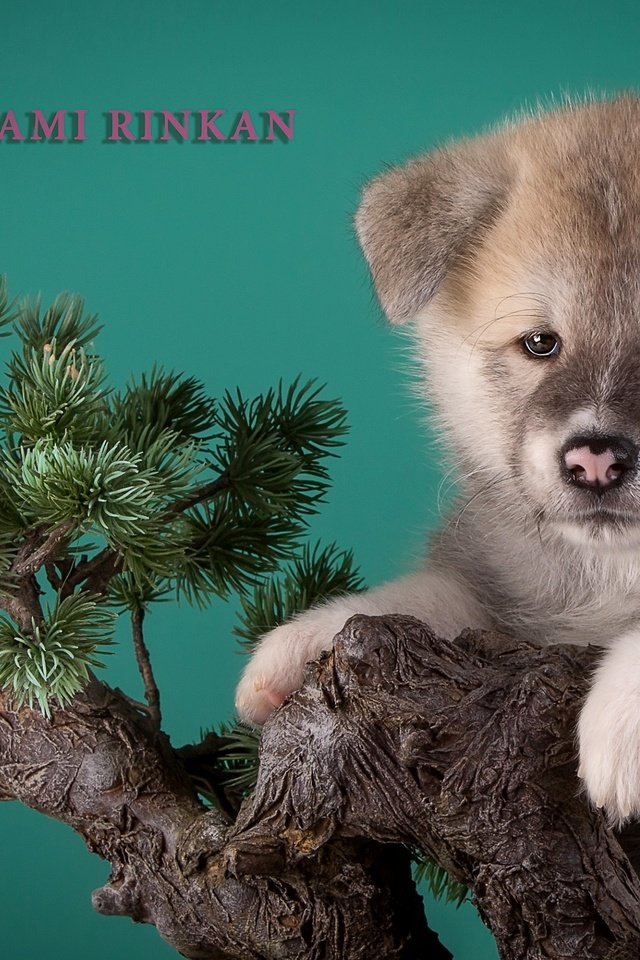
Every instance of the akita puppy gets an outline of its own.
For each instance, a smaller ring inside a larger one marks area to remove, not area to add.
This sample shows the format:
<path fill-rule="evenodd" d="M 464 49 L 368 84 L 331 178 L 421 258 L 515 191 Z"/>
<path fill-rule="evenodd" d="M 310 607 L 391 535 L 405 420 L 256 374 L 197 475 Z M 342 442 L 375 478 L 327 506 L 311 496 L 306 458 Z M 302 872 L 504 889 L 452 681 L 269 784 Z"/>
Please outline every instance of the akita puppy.
<path fill-rule="evenodd" d="M 355 225 L 382 307 L 392 323 L 412 322 L 426 393 L 435 408 L 438 430 L 456 460 L 460 497 L 433 542 L 426 568 L 361 595 L 347 596 L 314 608 L 263 637 L 239 684 L 236 703 L 241 717 L 259 724 L 301 681 L 304 663 L 319 656 L 352 614 L 409 614 L 427 621 L 437 633 L 453 639 L 464 627 L 495 628 L 517 637 L 550 642 L 595 643 L 606 647 L 579 720 L 580 772 L 590 798 L 618 824 L 640 811 L 640 98 L 628 94 L 612 101 L 573 104 L 502 126 L 480 137 L 447 146 L 383 173 L 365 188 Z"/>

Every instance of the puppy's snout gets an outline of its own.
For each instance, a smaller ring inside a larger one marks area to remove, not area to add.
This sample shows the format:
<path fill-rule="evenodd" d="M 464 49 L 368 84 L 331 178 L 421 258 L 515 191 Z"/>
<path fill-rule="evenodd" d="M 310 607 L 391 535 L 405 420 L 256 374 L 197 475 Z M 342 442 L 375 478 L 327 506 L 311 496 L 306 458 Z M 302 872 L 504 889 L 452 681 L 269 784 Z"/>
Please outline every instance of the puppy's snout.
<path fill-rule="evenodd" d="M 619 486 L 637 469 L 639 447 L 628 439 L 619 437 L 582 436 L 572 438 L 565 446 L 562 458 L 565 478 L 580 487 L 601 493 Z"/>

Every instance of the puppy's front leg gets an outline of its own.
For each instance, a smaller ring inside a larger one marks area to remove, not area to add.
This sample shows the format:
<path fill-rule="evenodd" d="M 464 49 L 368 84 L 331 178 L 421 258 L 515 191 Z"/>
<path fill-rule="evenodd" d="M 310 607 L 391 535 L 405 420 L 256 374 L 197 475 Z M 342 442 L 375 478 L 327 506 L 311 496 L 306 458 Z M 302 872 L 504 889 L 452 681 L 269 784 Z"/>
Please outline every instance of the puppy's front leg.
<path fill-rule="evenodd" d="M 603 658 L 594 676 L 594 681 L 581 713 L 578 727 L 580 754 L 579 776 L 583 779 L 589 798 L 596 806 L 604 808 L 613 824 L 619 826 L 628 818 L 640 815 L 640 627 L 613 641 Z"/>
<path fill-rule="evenodd" d="M 481 628 L 489 625 L 487 615 L 468 587 L 447 571 L 426 570 L 387 584 L 363 594 L 347 595 L 311 609 L 267 633 L 260 641 L 252 658 L 245 669 L 236 693 L 236 706 L 241 718 L 250 723 L 262 723 L 286 696 L 301 685 L 305 663 L 318 657 L 322 651 L 332 647 L 334 637 L 350 617 L 356 614 L 379 615 L 396 613 L 415 616 L 428 622 L 436 634 L 453 638 L 464 628 L 470 626 Z"/>

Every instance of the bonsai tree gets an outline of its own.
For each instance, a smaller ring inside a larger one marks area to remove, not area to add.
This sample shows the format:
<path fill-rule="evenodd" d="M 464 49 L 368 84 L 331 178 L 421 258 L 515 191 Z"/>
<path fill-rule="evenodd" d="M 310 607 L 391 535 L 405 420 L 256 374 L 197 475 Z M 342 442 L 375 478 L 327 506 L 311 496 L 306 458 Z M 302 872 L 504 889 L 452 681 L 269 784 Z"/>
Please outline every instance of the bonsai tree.
<path fill-rule="evenodd" d="M 334 651 L 308 667 L 304 688 L 286 701 L 264 728 L 257 769 L 257 734 L 233 725 L 206 733 L 200 742 L 175 749 L 162 728 L 161 697 L 144 637 L 145 613 L 160 600 L 205 604 L 234 592 L 242 599 L 237 635 L 244 644 L 318 599 L 362 586 L 349 551 L 305 543 L 306 524 L 328 491 L 327 461 L 345 435 L 345 413 L 312 382 L 296 381 L 248 401 L 234 391 L 212 399 L 195 379 L 155 368 L 120 391 L 109 389 L 94 343 L 99 329 L 78 298 L 63 295 L 44 311 L 38 301 L 9 302 L 4 282 L 0 288 L 0 334 L 13 337 L 0 404 L 0 799 L 15 799 L 66 823 L 112 866 L 109 882 L 92 896 L 95 910 L 151 923 L 180 954 L 199 960 L 293 958 L 450 958 L 428 926 L 410 867 L 417 857 L 437 888 L 459 898 L 469 887 L 505 958 L 634 957 L 640 953 L 640 882 L 611 830 L 577 795 L 573 726 L 593 654 L 576 648 L 541 649 L 494 635 L 465 634 L 455 644 L 435 637 L 427 626 L 407 617 L 353 617 L 336 639 Z M 126 615 L 146 699 L 142 703 L 97 679 L 104 655 L 114 651 L 114 623 Z"/>
<path fill-rule="evenodd" d="M 100 329 L 95 316 L 85 316 L 82 299 L 64 294 L 44 311 L 39 301 L 9 302 L 5 278 L 0 279 L 0 334 L 17 340 L 7 363 L 7 380 L 0 390 L 2 449 L 0 465 L 0 608 L 0 684 L 16 706 L 35 707 L 48 719 L 82 690 L 112 644 L 115 619 L 126 613 L 130 617 L 132 641 L 147 701 L 135 704 L 156 731 L 162 726 L 160 695 L 144 638 L 145 611 L 171 594 L 177 601 L 205 606 L 214 598 L 240 594 L 243 613 L 235 633 L 248 646 L 267 629 L 325 596 L 362 586 L 349 552 L 303 542 L 307 521 L 323 500 L 329 485 L 326 463 L 346 433 L 345 412 L 337 401 L 324 399 L 313 381 L 294 383 L 248 401 L 237 392 L 211 399 L 196 379 L 155 368 L 118 392 L 110 389 L 94 343 Z M 250 730 L 237 731 L 240 766 L 254 767 L 256 735 Z M 234 755 L 227 755 L 216 774 L 216 781 L 238 783 Z"/>

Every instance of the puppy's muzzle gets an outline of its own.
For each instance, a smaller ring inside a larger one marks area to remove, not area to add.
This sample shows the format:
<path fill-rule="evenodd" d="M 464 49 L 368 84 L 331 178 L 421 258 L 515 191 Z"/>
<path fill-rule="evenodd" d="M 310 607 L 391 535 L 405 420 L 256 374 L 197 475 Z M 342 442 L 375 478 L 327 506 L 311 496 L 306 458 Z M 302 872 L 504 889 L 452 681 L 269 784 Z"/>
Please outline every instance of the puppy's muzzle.
<path fill-rule="evenodd" d="M 640 450 L 636 444 L 626 438 L 609 436 L 582 435 L 570 438 L 565 445 L 561 454 L 561 470 L 566 481 L 579 487 L 601 495 L 622 485 L 637 471 Z"/>

